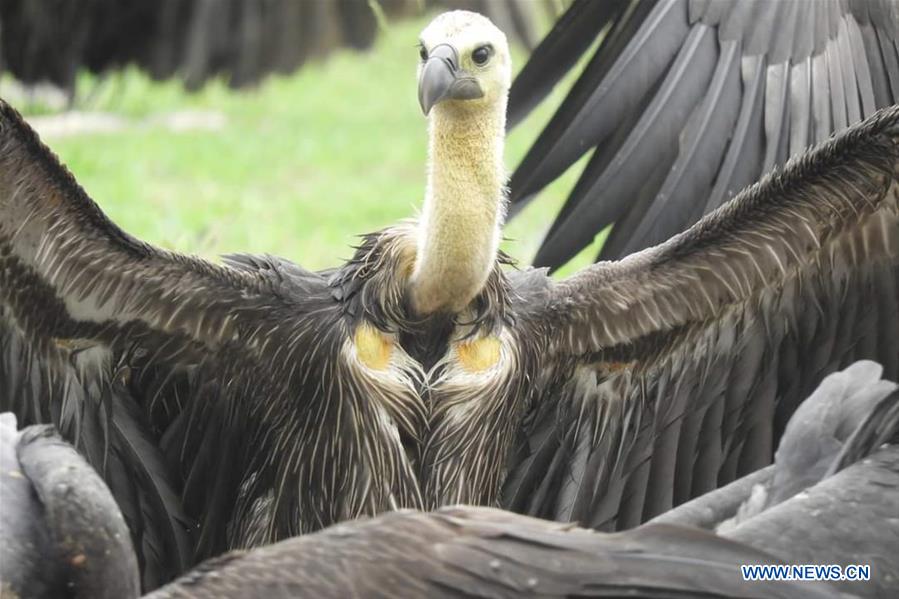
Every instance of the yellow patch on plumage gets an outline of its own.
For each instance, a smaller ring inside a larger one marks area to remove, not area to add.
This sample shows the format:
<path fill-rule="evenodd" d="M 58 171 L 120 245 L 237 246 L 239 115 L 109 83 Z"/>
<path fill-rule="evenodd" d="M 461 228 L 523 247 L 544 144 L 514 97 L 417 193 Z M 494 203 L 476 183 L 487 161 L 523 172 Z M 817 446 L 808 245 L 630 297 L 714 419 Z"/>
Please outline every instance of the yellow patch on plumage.
<path fill-rule="evenodd" d="M 82 339 L 52 338 L 52 340 L 58 348 L 72 352 L 86 349 L 91 347 L 96 344 L 90 340 Z"/>
<path fill-rule="evenodd" d="M 366 323 L 362 323 L 356 329 L 354 336 L 354 342 L 358 358 L 365 366 L 373 370 L 385 370 L 389 365 L 394 343 L 389 337 L 374 327 Z"/>
<path fill-rule="evenodd" d="M 484 338 L 461 342 L 457 346 L 456 350 L 459 362 L 464 369 L 470 373 L 476 373 L 485 371 L 495 365 L 500 359 L 501 344 L 498 338 L 494 337 L 486 337 Z"/>

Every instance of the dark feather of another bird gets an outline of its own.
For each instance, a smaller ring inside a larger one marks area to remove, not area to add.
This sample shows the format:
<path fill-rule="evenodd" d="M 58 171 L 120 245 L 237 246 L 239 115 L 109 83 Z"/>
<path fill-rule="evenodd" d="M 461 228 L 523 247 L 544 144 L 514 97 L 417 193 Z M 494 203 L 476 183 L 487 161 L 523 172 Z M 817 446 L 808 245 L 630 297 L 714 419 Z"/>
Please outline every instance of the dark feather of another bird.
<path fill-rule="evenodd" d="M 511 178 L 512 215 L 583 155 L 595 149 L 594 157 L 582 172 L 533 260 L 555 270 L 589 244 L 606 226 L 614 225 L 597 259 L 612 260 L 660 242 L 681 231 L 786 160 L 884 106 L 899 102 L 899 51 L 897 45 L 898 4 L 889 0 L 841 2 L 747 0 L 739 2 L 660 1 L 650 12 L 646 3 L 633 0 L 607 36 L 613 43 L 602 42 L 588 66 L 520 164 Z M 666 105 L 680 97 L 672 89 L 689 90 L 694 116 L 651 120 L 661 101 Z M 709 61 L 718 63 L 719 74 L 740 65 L 741 82 L 705 84 Z M 717 43 L 689 49 L 702 29 L 711 29 Z M 743 91 L 737 117 L 733 118 L 735 85 Z M 531 60 L 542 65 L 544 58 L 538 47 Z M 601 29 L 599 23 L 584 38 L 593 39 Z M 567 17 L 585 9 L 573 4 Z M 519 88 L 513 88 L 511 101 L 515 105 Z M 558 80 L 557 73 L 546 73 L 546 80 Z M 630 141 L 641 140 L 638 153 Z M 570 66 L 558 66 L 559 73 L 570 71 Z"/>

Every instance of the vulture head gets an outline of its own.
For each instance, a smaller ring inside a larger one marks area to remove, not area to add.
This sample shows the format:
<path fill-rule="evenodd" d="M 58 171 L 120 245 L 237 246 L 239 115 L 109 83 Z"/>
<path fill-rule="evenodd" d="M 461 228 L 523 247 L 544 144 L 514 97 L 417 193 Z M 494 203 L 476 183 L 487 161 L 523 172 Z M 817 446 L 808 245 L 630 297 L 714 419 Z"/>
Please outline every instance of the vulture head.
<path fill-rule="evenodd" d="M 462 314 L 482 290 L 495 267 L 505 209 L 505 186 L 507 177 L 503 161 L 507 97 L 511 82 L 511 58 L 505 35 L 483 15 L 465 11 L 453 11 L 437 16 L 420 35 L 421 60 L 418 77 L 418 99 L 429 121 L 429 147 L 428 180 L 418 231 L 416 259 L 410 283 L 411 303 L 416 313 L 424 315 L 440 312 Z"/>
<path fill-rule="evenodd" d="M 505 111 L 506 97 L 511 84 L 511 59 L 506 36 L 488 18 L 476 13 L 465 11 L 453 11 L 442 14 L 433 20 L 421 34 L 418 98 L 422 109 L 426 116 L 437 104 L 443 104 L 446 110 L 467 111 L 475 109 L 496 108 L 499 103 Z"/>

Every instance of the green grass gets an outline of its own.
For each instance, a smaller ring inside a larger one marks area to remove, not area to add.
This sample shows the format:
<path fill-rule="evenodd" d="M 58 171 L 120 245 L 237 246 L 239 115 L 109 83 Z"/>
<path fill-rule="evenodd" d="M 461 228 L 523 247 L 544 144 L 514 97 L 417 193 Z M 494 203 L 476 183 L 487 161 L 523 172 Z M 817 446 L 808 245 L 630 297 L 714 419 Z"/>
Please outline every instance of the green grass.
<path fill-rule="evenodd" d="M 177 82 L 154 82 L 133 69 L 100 80 L 86 75 L 79 80 L 80 109 L 116 113 L 139 121 L 177 110 L 209 110 L 224 113 L 226 126 L 218 131 L 197 130 L 178 133 L 153 125 L 130 127 L 122 131 L 45 139 L 109 216 L 130 233 L 163 247 L 210 257 L 229 252 L 267 252 L 284 256 L 311 268 L 329 267 L 350 256 L 355 237 L 413 215 L 420 204 L 425 180 L 426 124 L 417 104 L 415 71 L 417 58 L 416 41 L 425 19 L 390 24 L 372 52 L 340 51 L 323 61 L 308 65 L 291 77 L 271 77 L 254 90 L 235 92 L 215 81 L 196 94 L 185 93 Z M 578 165 L 543 193 L 543 197 L 507 226 L 505 249 L 523 263 L 528 263 L 580 169 Z M 506 161 L 512 170 L 553 110 L 546 104 L 509 135 Z M 585 265 L 595 253 L 595 246 L 572 264 Z M 524 63 L 524 53 L 516 51 L 517 66 Z"/>

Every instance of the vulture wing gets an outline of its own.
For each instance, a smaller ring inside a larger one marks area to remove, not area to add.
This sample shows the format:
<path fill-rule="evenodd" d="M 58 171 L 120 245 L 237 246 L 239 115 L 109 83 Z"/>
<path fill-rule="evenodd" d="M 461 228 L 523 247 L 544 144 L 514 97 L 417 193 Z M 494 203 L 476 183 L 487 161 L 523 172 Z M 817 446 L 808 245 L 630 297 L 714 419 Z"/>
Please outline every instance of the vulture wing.
<path fill-rule="evenodd" d="M 599 263 L 555 284 L 531 313 L 538 354 L 556 356 L 543 374 L 544 397 L 538 398 L 525 422 L 525 438 L 513 456 L 504 496 L 505 507 L 548 518 L 574 520 L 603 529 L 627 528 L 770 463 L 789 416 L 828 373 L 864 357 L 882 363 L 886 380 L 899 377 L 899 105 L 882 111 L 769 176 L 670 241 L 613 263 Z"/>
<path fill-rule="evenodd" d="M 835 593 L 830 586 L 804 582 L 745 582 L 739 575 L 740 564 L 778 563 L 776 557 L 700 530 L 656 524 L 625 533 L 602 534 L 491 509 L 459 506 L 431 512 L 394 512 L 369 520 L 341 524 L 314 534 L 288 540 L 244 554 L 235 553 L 214 559 L 147 598 L 289 598 L 300 594 L 324 598 L 363 597 L 428 598 L 611 597 L 657 598 L 732 597 L 832 597 Z"/>
<path fill-rule="evenodd" d="M 577 82 L 511 177 L 510 189 L 513 214 L 583 155 L 596 148 L 534 259 L 537 266 L 559 267 L 587 245 L 608 225 L 615 224 L 600 253 L 600 259 L 614 259 L 661 242 L 680 232 L 788 158 L 899 99 L 899 4 L 895 0 L 845 1 L 791 0 L 618 0 L 614 2 L 575 2 L 534 53 L 511 88 L 510 123 L 518 122 L 542 98 L 600 35 L 602 40 Z"/>
<path fill-rule="evenodd" d="M 258 544 L 389 506 L 389 501 L 418 505 L 395 488 L 367 489 L 353 465 L 368 464 L 358 451 L 383 458 L 389 482 L 404 475 L 404 453 L 348 442 L 340 454 L 316 461 L 314 451 L 335 446 L 330 437 L 355 438 L 354 418 L 378 422 L 386 420 L 350 412 L 348 397 L 368 397 L 366 372 L 351 350 L 336 289 L 322 276 L 275 258 L 231 257 L 231 268 L 163 251 L 136 240 L 111 223 L 12 108 L 0 100 L 0 410 L 12 410 L 23 424 L 53 423 L 103 476 L 121 508 L 133 535 L 146 587 L 170 579 L 196 560 L 232 547 Z"/>

